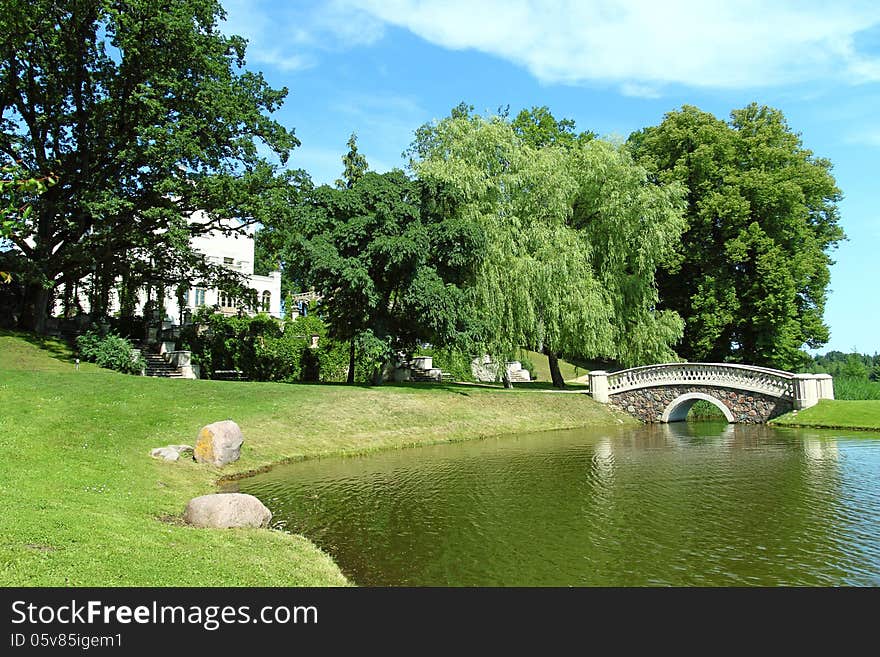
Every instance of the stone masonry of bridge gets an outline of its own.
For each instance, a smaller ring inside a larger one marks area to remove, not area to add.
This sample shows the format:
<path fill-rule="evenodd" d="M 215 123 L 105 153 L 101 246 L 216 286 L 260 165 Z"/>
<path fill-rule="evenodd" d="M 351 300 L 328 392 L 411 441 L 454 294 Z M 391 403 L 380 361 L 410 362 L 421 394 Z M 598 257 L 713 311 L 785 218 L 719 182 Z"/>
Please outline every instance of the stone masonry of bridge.
<path fill-rule="evenodd" d="M 662 413 L 677 397 L 690 393 L 700 393 L 713 397 L 730 410 L 736 423 L 762 423 L 792 410 L 792 400 L 755 392 L 737 391 L 718 387 L 686 385 L 672 385 L 660 387 L 636 389 L 609 395 L 609 403 L 647 423 L 661 422 Z"/>

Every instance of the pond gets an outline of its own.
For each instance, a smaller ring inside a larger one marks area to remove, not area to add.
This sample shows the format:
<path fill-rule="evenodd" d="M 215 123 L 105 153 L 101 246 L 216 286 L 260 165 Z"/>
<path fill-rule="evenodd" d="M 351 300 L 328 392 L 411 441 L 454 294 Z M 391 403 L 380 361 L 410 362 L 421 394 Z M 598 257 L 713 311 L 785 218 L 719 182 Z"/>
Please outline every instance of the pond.
<path fill-rule="evenodd" d="M 366 456 L 315 460 L 280 467 L 237 483 L 239 491 L 256 495 L 273 510 L 275 527 L 305 535 L 331 554 L 346 575 L 358 585 L 525 586 L 880 585 L 880 435 L 695 422 L 635 427 L 605 427 L 529 434 L 385 452 Z"/>

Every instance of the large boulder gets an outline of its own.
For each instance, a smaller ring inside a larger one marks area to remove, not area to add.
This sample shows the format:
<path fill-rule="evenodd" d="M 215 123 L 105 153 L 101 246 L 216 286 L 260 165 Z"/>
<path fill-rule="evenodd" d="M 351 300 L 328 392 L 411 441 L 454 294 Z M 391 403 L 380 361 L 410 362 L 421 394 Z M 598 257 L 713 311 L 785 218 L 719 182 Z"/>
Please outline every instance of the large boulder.
<path fill-rule="evenodd" d="M 267 527 L 272 517 L 271 511 L 257 498 L 251 495 L 238 493 L 219 493 L 206 495 L 194 498 L 189 501 L 184 512 L 184 520 L 189 524 L 197 527 L 216 528 L 249 527 Z"/>
<path fill-rule="evenodd" d="M 240 428 L 234 421 L 226 420 L 207 425 L 200 430 L 194 452 L 195 461 L 221 466 L 238 460 L 244 438 Z"/>

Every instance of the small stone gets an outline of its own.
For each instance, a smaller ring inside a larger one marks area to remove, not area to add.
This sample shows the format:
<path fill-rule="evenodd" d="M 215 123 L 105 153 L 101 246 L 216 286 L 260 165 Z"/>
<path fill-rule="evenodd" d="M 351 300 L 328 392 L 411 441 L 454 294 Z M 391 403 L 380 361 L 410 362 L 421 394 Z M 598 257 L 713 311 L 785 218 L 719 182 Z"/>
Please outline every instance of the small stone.
<path fill-rule="evenodd" d="M 211 528 L 257 527 L 267 527 L 272 517 L 271 511 L 257 498 L 251 495 L 238 493 L 219 493 L 201 496 L 191 499 L 187 504 L 184 514 L 184 521 L 196 527 Z"/>
<path fill-rule="evenodd" d="M 159 458 L 168 461 L 177 461 L 180 457 L 180 453 L 176 450 L 169 447 L 162 447 L 158 448 L 151 449 L 150 455 L 155 458 Z"/>

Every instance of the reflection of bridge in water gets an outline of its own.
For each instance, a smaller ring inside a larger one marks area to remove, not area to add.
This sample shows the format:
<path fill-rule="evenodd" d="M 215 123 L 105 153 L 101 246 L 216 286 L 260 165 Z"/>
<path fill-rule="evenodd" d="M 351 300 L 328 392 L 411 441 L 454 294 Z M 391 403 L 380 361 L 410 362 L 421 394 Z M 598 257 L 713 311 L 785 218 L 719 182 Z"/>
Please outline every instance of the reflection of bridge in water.
<path fill-rule="evenodd" d="M 729 423 L 761 423 L 794 409 L 798 410 L 815 405 L 821 399 L 833 399 L 833 380 L 829 374 L 796 374 L 779 370 L 754 366 L 716 363 L 669 363 L 634 368 L 615 372 L 594 371 L 590 373 L 590 391 L 596 401 L 612 405 L 646 422 L 675 422 L 684 420 L 695 402 L 704 400 L 718 407 Z"/>

